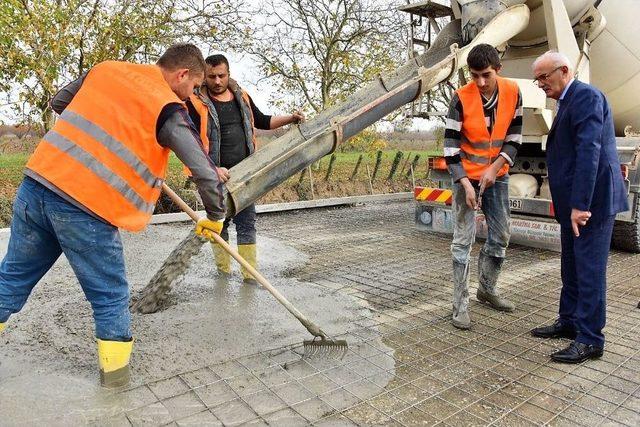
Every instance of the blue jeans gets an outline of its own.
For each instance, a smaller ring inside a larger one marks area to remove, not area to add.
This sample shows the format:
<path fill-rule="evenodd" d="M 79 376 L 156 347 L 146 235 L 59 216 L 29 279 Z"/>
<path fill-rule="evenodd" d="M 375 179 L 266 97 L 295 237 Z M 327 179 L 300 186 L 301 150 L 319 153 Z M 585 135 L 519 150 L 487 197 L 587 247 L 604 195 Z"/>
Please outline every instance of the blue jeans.
<path fill-rule="evenodd" d="M 255 226 L 257 214 L 256 213 L 255 204 L 251 204 L 231 218 L 227 218 L 224 222 L 223 228 L 220 234 L 225 241 L 229 241 L 228 227 L 232 219 L 236 227 L 237 239 L 237 244 L 239 245 L 256 244 L 256 230 Z"/>
<path fill-rule="evenodd" d="M 508 189 L 509 174 L 497 178 L 495 184 L 484 191 L 482 199 L 482 209 L 487 223 L 488 235 L 482 250 L 488 256 L 500 258 L 504 258 L 510 237 L 510 215 Z M 475 211 L 467 206 L 465 199 L 466 193 L 464 187 L 458 183 L 453 184 L 453 200 L 452 207 L 454 223 L 454 230 L 451 250 L 454 261 L 465 265 L 469 262 L 471 249 L 476 237 Z M 472 181 L 476 189 L 478 193 L 477 182 Z"/>
<path fill-rule="evenodd" d="M 22 309 L 35 285 L 51 267 L 63 252 L 66 256 L 93 310 L 96 337 L 103 340 L 126 341 L 131 340 L 128 284 L 126 280 L 123 250 L 119 232 L 117 228 L 98 219 L 78 208 L 31 178 L 26 177 L 19 188 L 14 202 L 10 239 L 7 253 L 0 267 L 0 322 L 6 322 L 9 317 Z"/>

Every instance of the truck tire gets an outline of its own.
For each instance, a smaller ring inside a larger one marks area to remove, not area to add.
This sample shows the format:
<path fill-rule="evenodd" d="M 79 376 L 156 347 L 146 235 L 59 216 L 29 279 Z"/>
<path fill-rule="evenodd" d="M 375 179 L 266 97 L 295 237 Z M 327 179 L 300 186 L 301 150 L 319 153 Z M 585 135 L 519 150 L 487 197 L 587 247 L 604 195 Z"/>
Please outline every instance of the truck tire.
<path fill-rule="evenodd" d="M 633 209 L 635 213 L 633 222 L 615 221 L 612 238 L 612 247 L 618 249 L 633 253 L 640 253 L 640 195 L 636 194 L 633 203 Z"/>

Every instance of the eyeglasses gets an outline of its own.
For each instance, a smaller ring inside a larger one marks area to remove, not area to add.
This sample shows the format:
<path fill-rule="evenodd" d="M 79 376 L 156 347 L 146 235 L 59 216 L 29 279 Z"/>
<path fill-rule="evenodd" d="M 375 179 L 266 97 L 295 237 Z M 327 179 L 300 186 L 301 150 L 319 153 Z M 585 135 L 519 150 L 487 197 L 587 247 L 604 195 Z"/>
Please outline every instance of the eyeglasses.
<path fill-rule="evenodd" d="M 556 71 L 564 67 L 562 66 L 560 66 L 549 72 L 538 76 L 532 80 L 534 84 L 536 84 L 540 81 L 547 81 L 550 76 Z"/>

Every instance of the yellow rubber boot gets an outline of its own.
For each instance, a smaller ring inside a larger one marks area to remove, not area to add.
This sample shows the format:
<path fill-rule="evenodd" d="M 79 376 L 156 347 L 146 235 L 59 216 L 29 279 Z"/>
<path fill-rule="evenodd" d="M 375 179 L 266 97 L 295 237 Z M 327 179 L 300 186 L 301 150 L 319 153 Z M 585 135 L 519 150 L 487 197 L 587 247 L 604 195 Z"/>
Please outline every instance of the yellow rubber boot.
<path fill-rule="evenodd" d="M 0 332 L 2 332 L 5 328 L 5 323 L 0 323 Z"/>
<path fill-rule="evenodd" d="M 130 379 L 129 366 L 129 361 L 133 346 L 133 339 L 128 342 L 110 341 L 97 339 L 100 372 L 101 386 L 108 388 L 115 388 L 127 385 Z"/>
<path fill-rule="evenodd" d="M 253 268 L 257 268 L 257 251 L 256 244 L 239 244 L 238 247 L 238 252 Z M 255 278 L 250 274 L 248 270 L 241 266 L 241 271 L 244 281 L 248 283 L 256 283 Z"/>
<path fill-rule="evenodd" d="M 217 243 L 211 243 L 212 247 L 215 261 L 218 272 L 223 274 L 230 275 L 231 273 L 231 258 L 229 254 L 224 250 L 222 246 Z"/>

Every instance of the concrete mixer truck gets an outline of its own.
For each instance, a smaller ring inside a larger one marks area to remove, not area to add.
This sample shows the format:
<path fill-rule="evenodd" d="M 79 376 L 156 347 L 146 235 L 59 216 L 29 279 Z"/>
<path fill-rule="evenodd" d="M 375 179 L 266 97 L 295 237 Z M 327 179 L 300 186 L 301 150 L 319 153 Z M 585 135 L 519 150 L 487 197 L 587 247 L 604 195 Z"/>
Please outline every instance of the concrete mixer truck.
<path fill-rule="evenodd" d="M 555 49 L 565 54 L 573 63 L 577 78 L 594 85 L 606 94 L 613 109 L 619 156 L 628 192 L 630 211 L 617 215 L 612 243 L 614 247 L 633 252 L 640 252 L 640 174 L 638 170 L 640 137 L 637 131 L 640 127 L 640 26 L 636 23 L 640 14 L 640 0 L 467 0 L 435 1 L 431 0 L 408 4 L 398 9 L 410 14 L 409 57 L 415 57 L 421 48 L 430 48 L 432 34 L 439 34 L 443 21 L 459 24 L 463 45 L 474 38 L 496 15 L 512 6 L 524 5 L 531 11 L 526 28 L 501 45 L 495 45 L 502 54 L 502 75 L 514 79 L 522 91 L 524 112 L 523 141 L 516 163 L 510 172 L 510 205 L 512 213 L 512 242 L 559 250 L 559 226 L 553 219 L 553 209 L 546 176 L 545 143 L 554 117 L 555 101 L 547 100 L 543 92 L 531 81 L 531 65 L 536 57 L 550 49 Z M 416 224 L 426 229 L 452 233 L 451 210 L 451 181 L 443 158 L 434 157 L 429 162 L 432 187 L 415 187 L 416 209 Z M 431 111 L 429 100 L 423 97 L 413 102 L 407 114 L 413 117 L 430 117 L 444 112 Z M 486 235 L 486 225 L 481 214 L 477 216 L 478 236 Z M 464 73 L 459 73 L 449 84 L 464 84 Z"/>
<path fill-rule="evenodd" d="M 633 22 L 640 13 L 640 0 L 504 0 L 456 0 L 439 2 L 429 0 L 404 6 L 400 9 L 411 14 L 412 33 L 410 58 L 403 66 L 379 76 L 363 88 L 335 105 L 293 128 L 232 168 L 226 186 L 227 215 L 232 216 L 287 179 L 336 149 L 344 141 L 389 114 L 408 104 L 420 105 L 422 97 L 444 82 L 452 82 L 464 66 L 469 51 L 479 43 L 488 43 L 503 50 L 504 75 L 517 79 L 522 92 L 525 110 L 524 141 L 514 173 L 527 177 L 523 185 L 511 185 L 518 192 L 511 199 L 511 209 L 519 215 L 512 221 L 512 241 L 546 247 L 557 247 L 559 228 L 553 219 L 553 210 L 545 181 L 546 169 L 544 151 L 547 133 L 552 124 L 553 106 L 531 82 L 530 66 L 534 58 L 551 47 L 566 53 L 576 65 L 580 79 L 591 81 L 607 94 L 615 113 L 620 138 L 618 143 L 632 210 L 619 216 L 614 238 L 616 246 L 640 252 L 638 149 L 640 138 L 622 137 L 626 125 L 637 129 L 640 124 L 640 27 Z M 417 201 L 416 222 L 430 230 L 451 232 L 451 214 L 446 202 L 450 179 L 445 169 L 433 167 L 434 188 L 415 189 L 418 195 L 439 193 L 438 197 Z M 165 296 L 176 269 L 170 266 L 177 260 L 187 260 L 199 251 L 203 241 L 191 232 L 172 252 L 138 301 L 153 306 Z M 416 37 L 417 29 L 424 24 L 432 26 L 437 33 L 432 41 L 430 30 L 426 41 Z M 424 48 L 424 53 L 414 52 L 417 45 Z M 478 225 L 482 234 L 483 223 L 480 215 Z"/>

